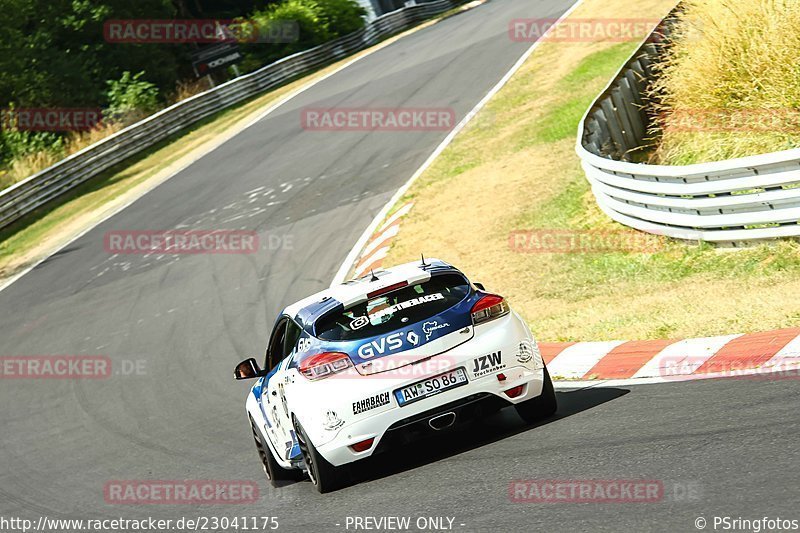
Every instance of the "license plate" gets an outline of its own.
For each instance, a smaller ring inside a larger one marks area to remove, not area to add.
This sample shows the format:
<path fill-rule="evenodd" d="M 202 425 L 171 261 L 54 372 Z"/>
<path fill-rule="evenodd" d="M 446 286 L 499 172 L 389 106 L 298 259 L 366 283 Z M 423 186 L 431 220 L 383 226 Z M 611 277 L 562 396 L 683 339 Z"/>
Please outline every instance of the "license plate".
<path fill-rule="evenodd" d="M 432 377 L 403 388 L 394 391 L 395 396 L 400 407 L 459 386 L 465 385 L 468 381 L 464 368 L 458 368 L 452 371 Z"/>

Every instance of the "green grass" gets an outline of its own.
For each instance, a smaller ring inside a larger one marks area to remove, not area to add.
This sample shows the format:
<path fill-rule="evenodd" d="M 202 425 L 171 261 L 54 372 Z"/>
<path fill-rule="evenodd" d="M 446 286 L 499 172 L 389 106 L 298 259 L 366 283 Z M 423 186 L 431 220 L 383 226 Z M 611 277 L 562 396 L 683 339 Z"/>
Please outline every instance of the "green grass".
<path fill-rule="evenodd" d="M 566 101 L 549 109 L 544 116 L 535 127 L 535 138 L 537 142 L 542 143 L 554 142 L 567 138 L 574 137 L 576 133 L 576 126 L 596 96 L 593 86 L 590 82 L 599 78 L 605 78 L 608 72 L 617 68 L 621 62 L 619 58 L 627 58 L 636 48 L 636 43 L 621 43 L 610 48 L 595 53 L 583 60 L 579 66 L 560 81 L 557 90 L 573 96 Z"/>

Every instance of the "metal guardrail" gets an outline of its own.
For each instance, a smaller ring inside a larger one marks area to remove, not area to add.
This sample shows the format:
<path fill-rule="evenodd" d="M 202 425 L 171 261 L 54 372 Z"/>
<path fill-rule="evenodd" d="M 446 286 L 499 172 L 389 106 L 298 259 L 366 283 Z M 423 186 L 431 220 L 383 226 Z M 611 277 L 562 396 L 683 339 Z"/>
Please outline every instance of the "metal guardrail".
<path fill-rule="evenodd" d="M 800 149 L 796 149 L 716 162 L 678 166 L 638 164 L 628 160 L 630 152 L 643 146 L 650 123 L 643 91 L 654 75 L 651 65 L 659 50 L 656 37 L 664 33 L 668 25 L 662 24 L 631 57 L 589 109 L 579 125 L 576 150 L 599 207 L 611 218 L 618 222 L 642 231 L 688 240 L 727 244 L 735 244 L 774 238 L 800 236 Z"/>
<path fill-rule="evenodd" d="M 286 81 L 320 66 L 333 62 L 374 44 L 386 37 L 412 27 L 419 22 L 463 4 L 469 0 L 436 0 L 406 7 L 384 15 L 368 23 L 365 28 L 354 33 L 282 59 L 253 72 L 179 102 L 119 131 L 0 192 L 0 228 L 4 227 L 106 170 L 191 125 L 223 109 L 282 84 Z"/>

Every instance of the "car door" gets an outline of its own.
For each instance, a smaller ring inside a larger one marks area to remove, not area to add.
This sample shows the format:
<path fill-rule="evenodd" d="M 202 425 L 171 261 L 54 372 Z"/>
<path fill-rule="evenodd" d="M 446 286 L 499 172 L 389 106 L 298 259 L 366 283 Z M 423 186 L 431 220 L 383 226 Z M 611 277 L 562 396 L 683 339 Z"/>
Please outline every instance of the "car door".
<path fill-rule="evenodd" d="M 300 456 L 300 452 L 294 430 L 290 412 L 288 406 L 287 396 L 291 395 L 291 389 L 297 377 L 297 372 L 293 364 L 295 356 L 297 352 L 297 347 L 303 332 L 301 327 L 290 318 L 287 323 L 287 327 L 283 351 L 285 357 L 281 366 L 281 381 L 277 384 L 278 388 L 278 395 L 281 401 L 281 414 L 284 418 L 288 433 L 286 458 L 291 459 L 295 459 Z"/>
<path fill-rule="evenodd" d="M 266 427 L 269 439 L 279 455 L 283 457 L 287 433 L 286 422 L 279 408 L 281 403 L 278 396 L 278 382 L 282 380 L 283 352 L 287 323 L 287 317 L 282 317 L 276 324 L 270 337 L 266 352 L 264 368 L 271 369 L 262 388 L 261 407 L 267 423 Z"/>
<path fill-rule="evenodd" d="M 273 425 L 271 439 L 275 448 L 283 459 L 290 459 L 294 453 L 295 441 L 293 429 L 288 410 L 286 395 L 286 386 L 290 377 L 287 372 L 291 359 L 292 352 L 301 332 L 300 328 L 288 317 L 282 317 L 277 325 L 269 346 L 267 356 L 269 361 L 277 362 L 274 373 L 267 384 L 265 410 Z"/>

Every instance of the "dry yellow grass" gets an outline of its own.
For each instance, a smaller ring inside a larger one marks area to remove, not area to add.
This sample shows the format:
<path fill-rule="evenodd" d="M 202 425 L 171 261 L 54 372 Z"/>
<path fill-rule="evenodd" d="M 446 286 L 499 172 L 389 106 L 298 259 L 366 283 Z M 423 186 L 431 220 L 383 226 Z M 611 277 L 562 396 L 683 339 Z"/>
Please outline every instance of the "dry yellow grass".
<path fill-rule="evenodd" d="M 54 164 L 63 158 L 75 153 L 92 144 L 122 129 L 121 125 L 113 123 L 103 123 L 103 124 L 86 132 L 73 133 L 66 139 L 62 154 L 47 150 L 33 152 L 12 161 L 9 168 L 2 176 L 0 180 L 0 187 L 5 187 L 22 180 Z"/>
<path fill-rule="evenodd" d="M 725 159 L 787 149 L 800 146 L 800 77 L 797 70 L 797 53 L 800 48 L 800 3 L 795 0 L 687 0 L 675 43 L 660 65 L 661 73 L 652 93 L 661 101 L 664 134 L 655 156 L 658 161 L 667 164 L 684 164 Z"/>
<path fill-rule="evenodd" d="M 637 44 L 593 43 L 543 43 L 516 75 L 477 118 L 477 125 L 464 131 L 397 204 L 412 200 L 416 204 L 404 221 L 384 264 L 390 265 L 418 259 L 420 252 L 452 262 L 490 290 L 507 296 L 543 341 L 675 338 L 753 331 L 795 325 L 800 317 L 800 306 L 793 295 L 800 294 L 800 247 L 790 243 L 741 251 L 723 251 L 660 241 L 662 250 L 657 253 L 560 254 L 518 253 L 509 246 L 510 233 L 517 230 L 560 228 L 598 232 L 608 231 L 638 234 L 611 221 L 597 208 L 573 149 L 578 119 Z M 661 18 L 674 6 L 673 1 L 659 0 L 636 2 L 634 11 L 629 0 L 588 0 L 571 15 L 575 18 L 610 17 Z"/>

